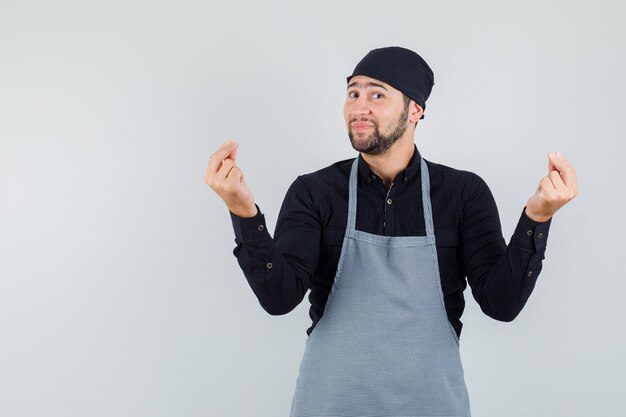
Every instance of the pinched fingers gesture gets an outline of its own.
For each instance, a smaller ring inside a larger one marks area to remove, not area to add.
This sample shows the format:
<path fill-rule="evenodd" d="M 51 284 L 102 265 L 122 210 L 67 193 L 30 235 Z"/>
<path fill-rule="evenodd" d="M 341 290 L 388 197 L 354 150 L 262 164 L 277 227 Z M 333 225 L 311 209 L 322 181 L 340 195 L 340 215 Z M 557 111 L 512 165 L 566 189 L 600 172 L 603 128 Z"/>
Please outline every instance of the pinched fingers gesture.
<path fill-rule="evenodd" d="M 528 217 L 536 221 L 544 222 L 551 218 L 555 212 L 572 199 L 578 194 L 578 187 L 575 167 L 565 159 L 564 155 L 559 152 L 555 152 L 548 155 L 548 175 L 542 178 L 534 195 L 529 198 L 526 205 L 526 213 Z"/>
<path fill-rule="evenodd" d="M 210 156 L 205 176 L 205 183 L 219 195 L 226 204 L 231 212 L 242 217 L 253 217 L 257 212 L 252 193 L 246 185 L 243 172 L 240 167 L 236 165 L 236 154 L 238 147 L 238 142 L 227 140 L 224 144 Z"/>

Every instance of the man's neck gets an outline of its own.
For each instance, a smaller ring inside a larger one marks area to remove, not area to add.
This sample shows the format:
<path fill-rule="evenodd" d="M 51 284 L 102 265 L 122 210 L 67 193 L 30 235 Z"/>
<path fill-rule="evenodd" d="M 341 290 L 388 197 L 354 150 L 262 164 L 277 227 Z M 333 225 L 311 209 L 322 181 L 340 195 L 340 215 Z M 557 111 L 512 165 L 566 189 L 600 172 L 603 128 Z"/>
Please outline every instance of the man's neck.
<path fill-rule="evenodd" d="M 390 187 L 393 180 L 398 174 L 406 169 L 414 153 L 415 146 L 413 140 L 409 138 L 401 138 L 392 145 L 385 153 L 377 155 L 371 155 L 360 153 L 361 157 L 375 174 L 381 178 L 386 186 Z"/>

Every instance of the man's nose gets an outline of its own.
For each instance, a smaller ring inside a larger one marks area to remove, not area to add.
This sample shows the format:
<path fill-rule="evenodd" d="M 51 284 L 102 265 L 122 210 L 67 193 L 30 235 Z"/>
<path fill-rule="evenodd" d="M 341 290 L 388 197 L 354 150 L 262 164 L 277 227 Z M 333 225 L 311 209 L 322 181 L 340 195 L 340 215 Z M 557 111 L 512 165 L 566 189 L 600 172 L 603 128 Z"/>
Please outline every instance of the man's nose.
<path fill-rule="evenodd" d="M 370 105 L 365 95 L 361 95 L 353 102 L 351 110 L 351 113 L 355 115 L 366 114 L 370 113 L 371 110 Z"/>

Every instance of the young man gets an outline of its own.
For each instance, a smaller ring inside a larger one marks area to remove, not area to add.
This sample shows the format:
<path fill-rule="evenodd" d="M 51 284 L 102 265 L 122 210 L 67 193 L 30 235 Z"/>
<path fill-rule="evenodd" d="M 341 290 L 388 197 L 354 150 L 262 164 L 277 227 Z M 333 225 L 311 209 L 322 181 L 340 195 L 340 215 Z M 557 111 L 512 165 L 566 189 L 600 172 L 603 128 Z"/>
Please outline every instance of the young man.
<path fill-rule="evenodd" d="M 476 174 L 424 160 L 413 141 L 416 124 L 424 117 L 425 104 L 434 84 L 433 71 L 417 53 L 397 46 L 371 50 L 349 75 L 344 114 L 349 139 L 358 156 L 297 177 L 289 189 L 281 207 L 273 239 L 266 228 L 264 218 L 235 161 L 238 143 L 228 141 L 211 156 L 205 180 L 229 207 L 237 245 L 233 252 L 250 285 L 265 310 L 274 315 L 288 313 L 300 303 L 309 288 L 312 324 L 307 331 L 308 336 L 291 407 L 291 416 L 342 416 L 365 415 L 388 416 L 470 416 L 470 405 L 459 354 L 460 320 L 464 307 L 463 291 L 469 281 L 473 295 L 484 313 L 497 320 L 510 321 L 517 316 L 530 296 L 542 266 L 552 214 L 578 194 L 575 168 L 559 153 L 548 154 L 549 171 L 524 207 L 509 245 L 504 242 L 496 204 L 486 183 Z"/>

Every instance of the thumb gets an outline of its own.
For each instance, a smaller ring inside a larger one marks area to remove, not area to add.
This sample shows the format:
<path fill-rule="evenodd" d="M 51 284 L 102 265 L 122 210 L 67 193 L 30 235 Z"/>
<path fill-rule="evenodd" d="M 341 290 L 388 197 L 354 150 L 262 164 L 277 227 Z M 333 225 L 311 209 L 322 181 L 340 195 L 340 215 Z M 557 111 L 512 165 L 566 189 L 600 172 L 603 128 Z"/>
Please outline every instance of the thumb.
<path fill-rule="evenodd" d="M 556 170 L 556 168 L 552 161 L 553 161 L 553 159 L 557 157 L 555 152 L 550 152 L 548 155 L 548 176 L 552 171 Z"/>

